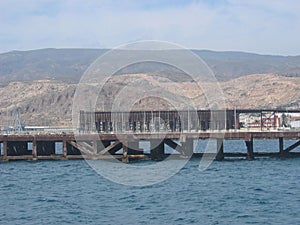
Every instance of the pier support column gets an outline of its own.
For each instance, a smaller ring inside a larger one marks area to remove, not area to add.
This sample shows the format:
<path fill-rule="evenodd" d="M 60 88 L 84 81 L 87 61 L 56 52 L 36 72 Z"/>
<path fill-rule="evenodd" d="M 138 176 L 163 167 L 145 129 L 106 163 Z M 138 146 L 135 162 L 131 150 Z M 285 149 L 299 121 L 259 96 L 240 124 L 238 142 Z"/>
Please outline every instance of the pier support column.
<path fill-rule="evenodd" d="M 152 160 L 163 160 L 164 158 L 164 142 L 162 140 L 158 139 L 153 139 L 151 140 L 150 141 L 150 156 Z"/>
<path fill-rule="evenodd" d="M 219 138 L 217 140 L 217 152 L 216 159 L 217 161 L 221 161 L 224 160 L 224 148 L 223 139 Z"/>
<path fill-rule="evenodd" d="M 95 156 L 98 152 L 98 141 L 97 140 L 93 140 L 93 153 Z"/>
<path fill-rule="evenodd" d="M 284 154 L 284 144 L 283 137 L 280 137 L 279 140 L 279 154 L 282 155 Z"/>
<path fill-rule="evenodd" d="M 122 162 L 124 163 L 128 163 L 129 162 L 128 155 L 128 144 L 129 143 L 125 142 L 123 144 L 123 153 Z"/>
<path fill-rule="evenodd" d="M 3 143 L 3 160 L 7 160 L 7 140 L 4 140 Z"/>
<path fill-rule="evenodd" d="M 247 140 L 245 141 L 247 149 L 247 155 L 246 159 L 248 160 L 252 160 L 254 159 L 254 155 L 253 142 L 253 138 L 250 138 L 250 140 Z"/>
<path fill-rule="evenodd" d="M 35 139 L 34 139 L 32 143 L 32 152 L 33 160 L 37 160 L 37 143 Z"/>
<path fill-rule="evenodd" d="M 67 143 L 66 138 L 63 138 L 63 149 L 62 150 L 63 154 L 63 158 L 66 159 L 67 159 Z"/>
<path fill-rule="evenodd" d="M 184 155 L 190 157 L 193 155 L 193 151 L 194 147 L 193 143 L 193 139 L 189 138 L 187 139 L 186 140 L 186 141 L 182 143 L 183 151 Z"/>

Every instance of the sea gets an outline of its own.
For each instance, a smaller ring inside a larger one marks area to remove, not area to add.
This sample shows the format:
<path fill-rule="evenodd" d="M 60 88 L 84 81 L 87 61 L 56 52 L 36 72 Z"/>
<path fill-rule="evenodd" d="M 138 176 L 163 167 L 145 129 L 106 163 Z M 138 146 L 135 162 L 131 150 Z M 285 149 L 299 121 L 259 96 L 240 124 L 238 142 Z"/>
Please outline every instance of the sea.
<path fill-rule="evenodd" d="M 130 224 L 245 224 L 300 224 L 300 158 L 280 158 L 266 157 L 248 161 L 242 158 L 213 161 L 206 170 L 199 170 L 200 159 L 191 159 L 175 174 L 160 182 L 144 186 L 125 185 L 106 178 L 94 170 L 86 160 L 47 161 L 24 161 L 0 162 L 0 224 Z M 255 142 L 255 148 L 264 151 L 271 151 L 278 148 L 278 141 L 261 140 Z M 244 151 L 244 143 L 226 141 L 225 146 L 225 151 Z M 128 163 L 139 167 L 159 163 L 152 161 L 143 160 Z M 141 178 L 146 175 L 141 168 L 139 175 Z M 127 172 L 123 171 L 124 176 L 130 176 Z M 118 163 L 114 168 L 118 170 Z"/>

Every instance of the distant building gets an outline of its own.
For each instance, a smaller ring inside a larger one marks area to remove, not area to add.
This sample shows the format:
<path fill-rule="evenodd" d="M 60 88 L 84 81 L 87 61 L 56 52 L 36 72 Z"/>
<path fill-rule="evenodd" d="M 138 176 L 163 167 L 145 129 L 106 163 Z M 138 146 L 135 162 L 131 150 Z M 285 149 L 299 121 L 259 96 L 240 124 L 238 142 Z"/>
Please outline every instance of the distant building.
<path fill-rule="evenodd" d="M 299 125 L 300 121 L 300 114 L 298 113 L 285 113 L 283 114 L 282 115 L 282 123 L 283 127 L 287 127 L 296 128 L 300 127 Z"/>
<path fill-rule="evenodd" d="M 298 113 L 294 113 L 296 114 L 291 114 L 290 119 L 290 126 L 293 128 L 300 128 L 300 114 Z"/>
<path fill-rule="evenodd" d="M 246 114 L 240 114 L 240 121 L 241 127 L 248 128 L 253 128 L 260 129 L 258 128 L 276 129 L 280 128 L 282 125 L 280 116 L 276 114 L 261 117 L 260 115 Z"/>
<path fill-rule="evenodd" d="M 260 121 L 252 122 L 248 123 L 248 128 L 260 128 L 262 125 L 262 128 L 273 129 L 277 129 L 279 128 L 281 124 L 280 122 L 280 118 L 276 115 L 275 115 L 271 118 L 262 118 L 262 122 Z"/>
<path fill-rule="evenodd" d="M 296 121 L 291 121 L 290 123 L 292 128 L 300 128 L 300 120 Z"/>

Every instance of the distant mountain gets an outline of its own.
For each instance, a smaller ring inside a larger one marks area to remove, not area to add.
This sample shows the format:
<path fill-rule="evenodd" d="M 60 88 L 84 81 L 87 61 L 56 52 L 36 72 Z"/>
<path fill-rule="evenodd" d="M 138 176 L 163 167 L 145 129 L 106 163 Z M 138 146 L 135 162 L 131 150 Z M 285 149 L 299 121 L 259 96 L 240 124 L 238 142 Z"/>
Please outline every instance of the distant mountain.
<path fill-rule="evenodd" d="M 104 49 L 40 49 L 42 50 L 22 51 L 16 51 L 0 54 L 0 83 L 6 83 L 12 81 L 39 80 L 45 79 L 60 80 L 75 83 L 79 80 L 81 76 L 91 63 L 108 50 Z M 283 76 L 296 77 L 300 77 L 300 56 L 279 56 L 263 55 L 239 52 L 217 52 L 205 50 L 191 50 L 196 54 L 200 56 L 211 68 L 219 80 L 227 80 L 250 74 L 271 73 L 275 73 Z M 166 74 L 166 69 L 162 66 L 155 64 L 148 63 L 135 65 L 118 72 L 121 73 L 143 73 Z M 176 76 L 184 80 L 186 78 L 176 70 L 168 70 L 169 76 Z"/>
<path fill-rule="evenodd" d="M 49 79 L 71 81 L 78 81 L 80 77 L 89 65 L 107 50 L 85 49 L 40 49 L 42 50 L 22 51 L 16 51 L 0 54 L 0 82 L 34 80 Z"/>
<path fill-rule="evenodd" d="M 246 75 L 255 74 L 260 74 L 273 73 L 278 74 L 283 76 L 294 77 L 300 77 L 300 56 L 284 56 L 262 55 L 250 53 L 238 52 L 222 52 L 204 51 L 200 51 L 196 50 L 195 53 L 202 57 L 211 68 L 219 79 L 229 80 L 230 79 L 235 78 Z"/>

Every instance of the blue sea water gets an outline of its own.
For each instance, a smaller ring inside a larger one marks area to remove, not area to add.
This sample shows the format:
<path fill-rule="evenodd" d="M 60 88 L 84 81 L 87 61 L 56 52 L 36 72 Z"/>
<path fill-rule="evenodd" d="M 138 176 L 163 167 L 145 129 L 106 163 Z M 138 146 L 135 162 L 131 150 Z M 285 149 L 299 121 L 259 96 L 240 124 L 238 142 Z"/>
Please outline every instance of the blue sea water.
<path fill-rule="evenodd" d="M 208 169 L 202 172 L 198 170 L 199 159 L 192 159 L 176 174 L 163 182 L 149 186 L 141 187 L 126 186 L 112 182 L 99 175 L 83 160 L 55 161 L 40 161 L 0 162 L 0 224 L 141 224 L 300 224 L 300 158 L 263 158 L 250 161 L 239 159 L 231 159 L 220 162 L 214 161 Z M 262 149 L 271 149 L 277 147 L 277 142 L 257 141 L 256 147 Z M 240 143 L 227 142 L 224 149 L 235 151 L 241 148 Z M 150 162 L 136 162 L 137 165 L 142 165 Z"/>

